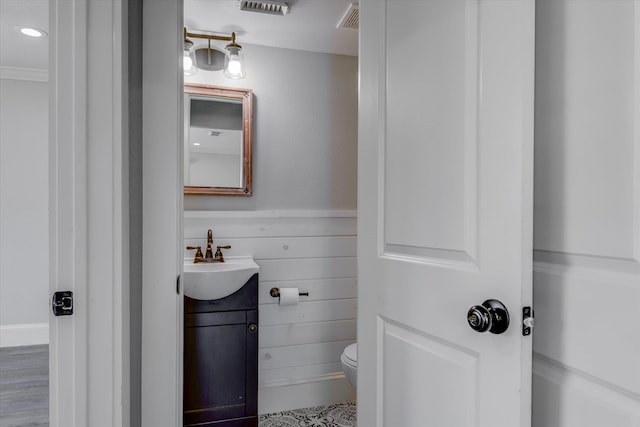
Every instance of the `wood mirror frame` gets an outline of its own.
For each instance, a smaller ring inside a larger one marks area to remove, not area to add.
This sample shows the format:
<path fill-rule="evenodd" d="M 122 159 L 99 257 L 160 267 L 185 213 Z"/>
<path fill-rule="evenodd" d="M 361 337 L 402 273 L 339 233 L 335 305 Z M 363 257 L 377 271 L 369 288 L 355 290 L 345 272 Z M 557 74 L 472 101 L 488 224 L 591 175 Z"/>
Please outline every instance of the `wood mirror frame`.
<path fill-rule="evenodd" d="M 184 93 L 187 94 L 207 96 L 214 98 L 228 98 L 241 100 L 242 104 L 243 158 L 242 157 L 243 177 L 243 182 L 241 187 L 189 186 L 184 185 L 184 195 L 191 195 L 239 196 L 252 196 L 252 140 L 253 108 L 253 92 L 249 89 L 231 88 L 209 85 L 186 83 L 184 85 Z M 186 116 L 184 120 L 189 120 Z"/>

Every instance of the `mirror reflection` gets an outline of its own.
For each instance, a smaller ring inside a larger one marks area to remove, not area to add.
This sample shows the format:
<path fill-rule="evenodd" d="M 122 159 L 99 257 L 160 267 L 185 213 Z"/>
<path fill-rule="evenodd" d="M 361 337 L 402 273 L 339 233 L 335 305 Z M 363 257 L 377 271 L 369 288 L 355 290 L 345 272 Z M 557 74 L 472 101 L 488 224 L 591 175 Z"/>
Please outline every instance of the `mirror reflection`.
<path fill-rule="evenodd" d="M 218 195 L 251 195 L 251 100 L 252 94 L 249 90 L 185 84 L 185 99 L 184 172 L 185 194 Z"/>

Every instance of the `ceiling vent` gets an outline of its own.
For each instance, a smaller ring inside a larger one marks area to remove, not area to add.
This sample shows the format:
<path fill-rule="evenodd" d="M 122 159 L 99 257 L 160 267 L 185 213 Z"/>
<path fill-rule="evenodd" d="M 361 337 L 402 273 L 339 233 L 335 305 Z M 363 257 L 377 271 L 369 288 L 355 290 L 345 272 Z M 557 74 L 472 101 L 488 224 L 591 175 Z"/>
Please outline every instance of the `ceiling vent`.
<path fill-rule="evenodd" d="M 286 1 L 272 0 L 250 1 L 252 0 L 239 0 L 238 3 L 240 10 L 257 12 L 262 13 L 274 15 L 279 15 L 283 16 L 289 14 L 289 5 Z"/>
<path fill-rule="evenodd" d="M 359 25 L 359 10 L 358 3 L 352 3 L 346 12 L 339 24 L 338 24 L 337 28 L 354 29 L 358 29 Z"/>
<path fill-rule="evenodd" d="M 211 130 L 210 132 L 209 130 L 209 135 L 212 136 L 217 137 L 221 135 L 223 133 L 220 131 Z"/>

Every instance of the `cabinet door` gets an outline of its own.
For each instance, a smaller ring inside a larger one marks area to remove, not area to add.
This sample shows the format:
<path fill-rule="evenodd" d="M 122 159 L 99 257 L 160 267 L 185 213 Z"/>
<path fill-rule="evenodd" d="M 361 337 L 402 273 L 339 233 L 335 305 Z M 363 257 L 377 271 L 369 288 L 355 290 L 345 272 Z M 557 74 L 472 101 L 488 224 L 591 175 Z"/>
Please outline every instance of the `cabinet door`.
<path fill-rule="evenodd" d="M 202 313 L 185 316 L 185 324 L 184 345 L 185 349 L 184 368 L 184 424 L 187 425 L 225 419 L 244 417 L 246 413 L 246 365 L 247 343 L 247 326 L 246 311 L 236 312 Z"/>

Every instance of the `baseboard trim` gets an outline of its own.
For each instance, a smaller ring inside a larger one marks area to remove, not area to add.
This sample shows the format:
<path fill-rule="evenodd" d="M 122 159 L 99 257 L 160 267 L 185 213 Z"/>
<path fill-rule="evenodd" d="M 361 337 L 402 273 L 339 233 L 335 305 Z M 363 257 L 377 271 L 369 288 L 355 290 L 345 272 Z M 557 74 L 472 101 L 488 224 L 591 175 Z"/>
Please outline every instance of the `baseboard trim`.
<path fill-rule="evenodd" d="M 346 378 L 344 373 L 340 372 L 335 372 L 321 375 L 302 378 L 298 378 L 278 380 L 273 381 L 265 382 L 260 385 L 260 388 L 282 387 L 316 382 L 338 380 Z"/>
<path fill-rule="evenodd" d="M 283 381 L 274 382 L 260 387 L 258 400 L 259 404 L 258 413 L 265 414 L 295 409 L 338 403 L 348 401 L 354 401 L 356 397 L 355 390 L 348 382 L 343 374 L 329 374 L 322 376 L 314 377 L 287 382 Z"/>
<path fill-rule="evenodd" d="M 0 325 L 0 348 L 47 344 L 49 343 L 49 327 L 48 323 L 36 323 L 32 324 Z"/>

